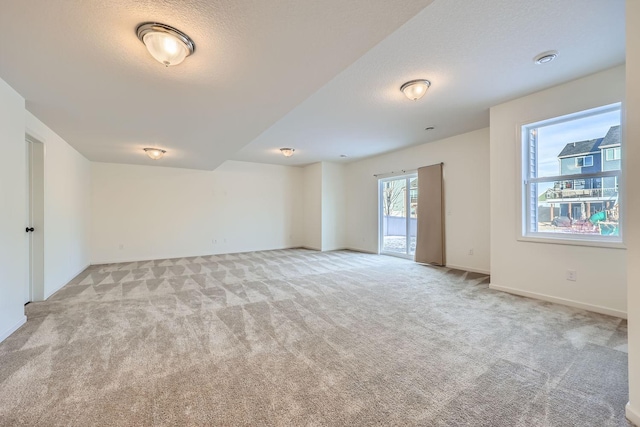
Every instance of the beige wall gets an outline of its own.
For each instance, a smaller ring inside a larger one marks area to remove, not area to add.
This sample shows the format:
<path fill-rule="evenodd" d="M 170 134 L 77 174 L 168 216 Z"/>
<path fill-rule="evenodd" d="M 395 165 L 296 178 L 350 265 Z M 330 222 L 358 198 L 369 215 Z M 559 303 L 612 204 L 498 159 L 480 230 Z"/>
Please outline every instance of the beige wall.
<path fill-rule="evenodd" d="M 527 242 L 518 240 L 521 227 L 520 213 L 517 207 L 521 204 L 520 135 L 520 125 L 622 101 L 625 97 L 624 66 L 615 68 L 526 96 L 491 108 L 490 160 L 491 164 L 490 184 L 491 192 L 491 286 L 495 288 L 620 316 L 626 316 L 626 264 L 625 251 L 621 249 Z M 566 281 L 566 273 L 568 269 L 577 271 L 578 280 L 574 282 Z"/>
<path fill-rule="evenodd" d="M 26 112 L 26 132 L 44 144 L 44 259 L 44 297 L 47 298 L 58 290 L 90 264 L 89 249 L 90 241 L 90 162 L 32 114 Z"/>
<path fill-rule="evenodd" d="M 304 216 L 303 221 L 303 240 L 302 245 L 307 248 L 318 250 L 322 250 L 322 163 L 316 163 L 303 168 L 303 180 L 302 199 Z"/>
<path fill-rule="evenodd" d="M 62 139 L 25 109 L 25 100 L 4 82 L 0 79 L 0 144 L 2 151 L 0 158 L 0 198 L 4 204 L 0 214 L 0 292 L 0 342 L 24 321 L 24 304 L 29 294 L 29 270 L 28 235 L 24 230 L 29 223 L 27 196 L 28 195 L 26 133 L 44 144 L 44 261 L 44 298 L 51 295 L 89 265 L 89 220 L 90 162 L 71 147 Z"/>
<path fill-rule="evenodd" d="M 304 217 L 303 247 L 324 251 L 342 249 L 346 248 L 346 237 L 345 228 L 347 205 L 345 185 L 345 165 L 329 162 L 319 162 L 304 167 L 304 187 L 303 191 Z"/>
<path fill-rule="evenodd" d="M 207 171 L 159 167 L 96 163 L 92 163 L 91 196 L 91 262 L 98 263 L 182 257 L 220 253 L 228 253 L 293 247 L 301 244 L 302 194 L 302 169 L 295 167 L 228 161 L 214 171 Z"/>
<path fill-rule="evenodd" d="M 629 394 L 630 402 L 627 408 L 627 416 L 640 426 L 640 244 L 640 106 L 640 27 L 638 23 L 640 19 L 640 3 L 636 0 L 627 0 L 627 18 L 626 109 L 625 125 L 623 134 L 625 143 L 624 154 L 626 161 L 626 173 L 627 215 L 629 219 L 626 223 L 627 259 L 628 328 L 629 350 Z"/>
<path fill-rule="evenodd" d="M 446 257 L 448 266 L 474 271 L 489 272 L 489 129 L 487 128 L 438 141 L 424 144 L 348 164 L 346 171 L 346 182 L 348 204 L 347 223 L 347 247 L 368 252 L 378 252 L 378 235 L 379 231 L 378 214 L 378 180 L 373 174 L 404 170 L 414 170 L 419 167 L 444 162 Z M 469 255 L 469 249 L 473 249 L 473 255 Z"/>
<path fill-rule="evenodd" d="M 27 223 L 27 181 L 25 133 L 25 100 L 2 80 L 0 80 L 0 151 L 0 199 L 3 205 L 0 214 L 0 342 L 26 321 L 24 314 L 25 292 L 27 284 L 28 260 L 28 236 L 25 230 Z"/>
<path fill-rule="evenodd" d="M 346 246 L 346 222 L 347 206 L 345 165 L 329 162 L 322 162 L 322 251 L 344 249 Z"/>

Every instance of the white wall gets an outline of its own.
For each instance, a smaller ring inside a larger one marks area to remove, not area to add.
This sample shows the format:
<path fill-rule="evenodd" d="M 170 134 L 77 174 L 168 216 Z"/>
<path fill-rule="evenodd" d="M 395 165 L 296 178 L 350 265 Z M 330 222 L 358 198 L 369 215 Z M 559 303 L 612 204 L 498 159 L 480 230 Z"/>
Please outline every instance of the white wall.
<path fill-rule="evenodd" d="M 26 321 L 24 313 L 24 298 L 27 281 L 27 267 L 28 236 L 25 230 L 27 223 L 27 184 L 25 130 L 25 100 L 0 78 L 0 151 L 0 200 L 2 204 L 0 210 L 0 342 Z"/>
<path fill-rule="evenodd" d="M 32 114 L 26 111 L 26 133 L 44 144 L 44 270 L 44 296 L 47 298 L 61 288 L 90 264 L 89 248 L 90 228 L 90 162 Z"/>
<path fill-rule="evenodd" d="M 91 192 L 91 260 L 94 264 L 125 261 L 157 259 L 284 248 L 298 246 L 302 243 L 302 168 L 229 161 L 214 171 L 207 171 L 149 166 L 92 163 Z"/>
<path fill-rule="evenodd" d="M 347 224 L 348 248 L 370 252 L 378 252 L 378 181 L 374 174 L 402 170 L 409 170 L 442 162 L 444 163 L 446 257 L 448 266 L 475 271 L 489 272 L 489 128 L 476 131 L 378 156 L 358 162 L 350 163 L 347 167 L 346 179 L 348 206 Z M 468 255 L 470 249 L 474 249 L 474 255 Z"/>
<path fill-rule="evenodd" d="M 343 249 L 347 246 L 346 227 L 347 204 L 346 189 L 346 181 L 345 166 L 341 164 L 326 162 L 322 162 L 322 250 L 326 251 Z"/>
<path fill-rule="evenodd" d="M 303 217 L 303 240 L 302 245 L 307 248 L 318 250 L 322 250 L 322 199 L 323 195 L 322 184 L 322 163 L 314 163 L 303 168 L 303 185 L 302 189 Z"/>
<path fill-rule="evenodd" d="M 491 219 L 491 281 L 494 288 L 564 303 L 624 317 L 626 310 L 626 273 L 625 250 L 617 249 L 525 242 L 517 240 L 520 223 L 519 213 L 521 176 L 520 171 L 520 136 L 519 127 L 524 124 L 622 101 L 624 97 L 624 65 L 496 106 L 491 109 L 490 145 Z M 566 269 L 577 270 L 577 282 L 566 281 Z"/>
<path fill-rule="evenodd" d="M 630 402 L 627 408 L 627 416 L 640 426 L 640 262 L 640 221 L 640 185 L 640 142 L 640 79 L 640 28 L 637 24 L 640 19 L 640 3 L 636 0 L 627 0 L 627 7 L 626 14 L 627 24 L 626 29 L 627 33 L 626 44 L 627 55 L 626 70 L 626 115 L 623 135 L 625 143 L 624 150 L 624 155 L 626 159 L 626 172 L 627 216 L 634 219 L 626 222 L 627 260 L 628 329 L 629 351 L 629 392 Z"/>

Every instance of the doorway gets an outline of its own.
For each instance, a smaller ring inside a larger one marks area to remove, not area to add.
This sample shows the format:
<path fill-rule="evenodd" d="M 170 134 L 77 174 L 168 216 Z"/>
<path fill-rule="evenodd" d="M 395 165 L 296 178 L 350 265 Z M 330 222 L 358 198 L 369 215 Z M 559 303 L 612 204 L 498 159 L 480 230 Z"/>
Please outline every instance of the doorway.
<path fill-rule="evenodd" d="M 379 179 L 379 253 L 396 256 L 412 259 L 415 253 L 417 230 L 417 207 L 418 185 L 417 173 L 402 176 Z"/>
<path fill-rule="evenodd" d="M 26 232 L 29 236 L 29 288 L 24 302 L 44 301 L 44 144 L 27 135 L 26 139 L 28 158 L 27 172 L 28 176 L 28 218 Z"/>

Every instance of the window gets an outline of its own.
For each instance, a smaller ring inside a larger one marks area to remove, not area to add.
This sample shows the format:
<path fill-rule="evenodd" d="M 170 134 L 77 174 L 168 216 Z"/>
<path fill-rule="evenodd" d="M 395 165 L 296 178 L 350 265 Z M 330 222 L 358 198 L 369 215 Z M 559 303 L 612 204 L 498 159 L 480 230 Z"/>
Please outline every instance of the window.
<path fill-rule="evenodd" d="M 613 148 L 609 148 L 605 150 L 605 155 L 606 161 L 610 161 L 619 160 L 621 159 L 621 152 L 620 147 L 617 147 Z"/>
<path fill-rule="evenodd" d="M 586 156 L 584 157 L 577 157 L 576 160 L 576 167 L 589 167 L 593 166 L 593 156 Z"/>
<path fill-rule="evenodd" d="M 622 172 L 620 162 L 611 162 L 621 158 L 620 116 L 620 103 L 551 119 L 522 126 L 523 195 L 522 236 L 527 237 L 590 241 L 608 241 L 617 242 L 621 241 L 620 220 L 620 195 L 617 184 Z"/>

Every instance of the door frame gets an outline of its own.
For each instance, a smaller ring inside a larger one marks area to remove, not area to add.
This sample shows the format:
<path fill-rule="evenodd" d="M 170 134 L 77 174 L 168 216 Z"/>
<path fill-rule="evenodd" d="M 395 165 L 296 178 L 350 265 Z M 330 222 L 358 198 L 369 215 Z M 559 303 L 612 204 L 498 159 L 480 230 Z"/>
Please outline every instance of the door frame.
<path fill-rule="evenodd" d="M 27 223 L 29 227 L 34 227 L 34 232 L 28 232 L 28 288 L 25 296 L 26 302 L 41 301 L 45 300 L 44 279 L 44 198 L 44 172 L 45 145 L 38 139 L 26 133 L 25 139 L 27 154 Z"/>
<path fill-rule="evenodd" d="M 413 260 L 416 253 L 410 254 L 410 239 L 411 213 L 410 206 L 411 202 L 410 197 L 410 187 L 412 179 L 417 179 L 417 172 L 409 172 L 401 175 L 393 176 L 386 176 L 378 179 L 378 254 L 393 256 Z M 390 181 L 399 180 L 404 179 L 406 184 L 405 189 L 405 225 L 406 229 L 405 234 L 406 243 L 405 248 L 405 253 L 392 252 L 383 250 L 384 244 L 384 222 L 383 195 L 383 183 Z"/>

